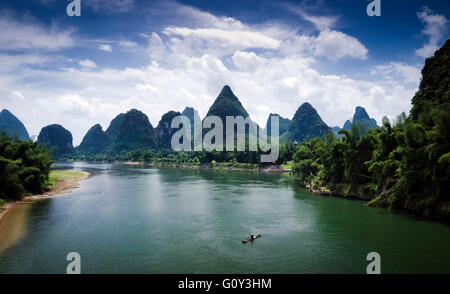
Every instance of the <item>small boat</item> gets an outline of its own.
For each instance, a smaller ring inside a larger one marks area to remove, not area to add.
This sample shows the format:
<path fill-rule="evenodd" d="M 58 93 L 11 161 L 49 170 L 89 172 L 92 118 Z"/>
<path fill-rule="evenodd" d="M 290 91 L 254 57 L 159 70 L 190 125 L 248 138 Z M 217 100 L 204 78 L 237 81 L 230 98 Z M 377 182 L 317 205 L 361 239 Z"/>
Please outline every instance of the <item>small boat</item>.
<path fill-rule="evenodd" d="M 251 236 L 246 239 L 241 242 L 243 243 L 249 243 L 247 242 L 253 241 L 257 238 L 261 237 L 261 234 L 256 234 L 258 235 L 254 235 L 253 239 Z"/>

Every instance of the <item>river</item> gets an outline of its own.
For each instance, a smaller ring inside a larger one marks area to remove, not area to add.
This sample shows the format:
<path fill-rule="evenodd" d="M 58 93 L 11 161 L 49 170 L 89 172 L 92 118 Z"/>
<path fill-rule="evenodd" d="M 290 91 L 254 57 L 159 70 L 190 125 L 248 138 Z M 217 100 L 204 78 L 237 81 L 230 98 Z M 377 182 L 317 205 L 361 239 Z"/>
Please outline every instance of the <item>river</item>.
<path fill-rule="evenodd" d="M 377 251 L 381 257 L 381 273 L 450 273 L 450 226 L 400 212 L 365 207 L 364 202 L 333 197 L 317 196 L 298 186 L 289 175 L 234 171 L 219 171 L 194 169 L 156 168 L 115 164 L 60 163 L 64 168 L 91 171 L 92 176 L 81 182 L 80 187 L 65 195 L 28 204 L 25 212 L 17 208 L 21 220 L 17 221 L 23 229 L 22 236 L 0 253 L 0 273 L 65 273 L 67 264 L 66 255 L 70 252 L 78 252 L 81 257 L 81 273 L 366 273 L 366 254 Z M 240 242 L 251 233 L 263 234 L 261 238 L 247 244 Z"/>

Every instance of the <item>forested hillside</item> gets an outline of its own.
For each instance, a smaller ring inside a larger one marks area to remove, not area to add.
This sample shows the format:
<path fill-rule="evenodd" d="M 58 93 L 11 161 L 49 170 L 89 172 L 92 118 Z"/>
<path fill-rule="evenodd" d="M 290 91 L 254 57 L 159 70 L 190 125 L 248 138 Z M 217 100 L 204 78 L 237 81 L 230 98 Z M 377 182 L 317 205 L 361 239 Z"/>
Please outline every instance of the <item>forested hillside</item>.
<path fill-rule="evenodd" d="M 298 146 L 294 155 L 293 174 L 297 176 L 303 184 L 310 185 L 312 189 L 343 196 L 365 198 L 371 200 L 368 205 L 405 209 L 424 215 L 448 219 L 450 215 L 450 194 L 447 189 L 450 183 L 450 118 L 449 71 L 450 39 L 440 50 L 436 51 L 435 56 L 426 60 L 422 74 L 423 78 L 418 91 L 412 100 L 413 107 L 409 116 L 403 113 L 393 123 L 384 117 L 381 128 L 370 130 L 366 135 L 361 127 L 352 123 L 350 130 L 340 130 L 341 140 L 329 134 L 324 138 L 315 138 Z"/>

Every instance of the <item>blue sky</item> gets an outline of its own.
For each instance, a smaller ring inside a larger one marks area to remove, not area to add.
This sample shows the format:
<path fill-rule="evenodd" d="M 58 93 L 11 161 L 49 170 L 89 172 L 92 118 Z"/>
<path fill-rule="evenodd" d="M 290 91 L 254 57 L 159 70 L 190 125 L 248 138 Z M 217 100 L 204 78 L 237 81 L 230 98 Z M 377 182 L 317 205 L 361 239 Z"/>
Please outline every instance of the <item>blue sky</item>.
<path fill-rule="evenodd" d="M 67 17 L 65 0 L 3 0 L 0 5 L 2 31 L 0 35 L 0 108 L 7 108 L 19 117 L 32 135 L 37 135 L 43 126 L 53 123 L 61 124 L 73 133 L 75 145 L 79 144 L 83 136 L 92 125 L 100 122 L 104 129 L 118 113 L 137 108 L 145 112 L 155 127 L 164 112 L 171 110 L 182 111 L 185 106 L 193 106 L 204 116 L 224 84 L 229 84 L 255 121 L 263 125 L 271 111 L 290 118 L 301 103 L 308 101 L 314 106 L 327 124 L 340 126 L 351 117 L 356 106 L 361 105 L 378 121 L 385 115 L 392 119 L 403 111 L 409 112 L 411 99 L 418 87 L 423 61 L 449 38 L 450 3 L 446 0 L 423 1 L 419 0 L 395 1 L 381 0 L 381 17 L 370 17 L 365 13 L 369 0 L 310 1 L 202 1 L 81 0 L 81 17 Z"/>

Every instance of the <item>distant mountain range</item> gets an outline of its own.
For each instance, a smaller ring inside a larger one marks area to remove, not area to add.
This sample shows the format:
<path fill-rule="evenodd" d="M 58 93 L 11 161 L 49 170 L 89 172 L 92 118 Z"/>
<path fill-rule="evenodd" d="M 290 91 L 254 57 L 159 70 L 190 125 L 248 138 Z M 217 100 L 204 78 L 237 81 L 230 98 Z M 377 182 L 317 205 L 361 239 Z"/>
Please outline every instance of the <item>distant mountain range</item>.
<path fill-rule="evenodd" d="M 173 110 L 164 114 L 155 129 L 145 114 L 138 110 L 132 109 L 126 113 L 122 113 L 116 116 L 104 132 L 100 124 L 95 125 L 89 129 L 79 146 L 74 148 L 72 144 L 72 136 L 70 132 L 60 125 L 50 125 L 43 128 L 38 137 L 38 142 L 54 147 L 54 157 L 59 157 L 70 154 L 76 150 L 84 154 L 90 155 L 127 152 L 137 149 L 154 149 L 159 148 L 170 149 L 171 138 L 176 130 L 171 128 L 170 124 L 173 118 L 181 114 L 187 116 L 191 122 L 192 129 L 194 125 L 194 117 L 200 122 L 200 118 L 197 111 L 191 107 L 186 107 L 182 113 Z M 271 117 L 277 116 L 279 120 L 279 130 L 280 142 L 301 142 L 309 138 L 320 137 L 331 131 L 337 134 L 340 128 L 336 127 L 331 128 L 326 125 L 314 107 L 306 102 L 299 107 L 291 120 L 272 112 L 267 119 L 266 128 L 268 135 L 272 135 L 271 124 Z M 225 85 L 207 112 L 207 116 L 219 116 L 225 124 L 226 116 L 242 116 L 247 119 L 249 114 L 229 86 Z M 0 129 L 5 131 L 10 135 L 17 134 L 21 140 L 29 140 L 28 134 L 22 123 L 6 109 L 0 113 Z M 357 106 L 352 121 L 348 120 L 344 125 L 343 129 L 350 129 L 352 124 L 360 124 L 365 131 L 378 127 L 376 121 L 368 115 L 363 107 Z"/>
<path fill-rule="evenodd" d="M 139 110 L 133 109 L 124 114 L 122 113 L 118 115 L 112 120 L 108 129 L 104 132 L 99 124 L 92 127 L 84 137 L 78 149 L 80 152 L 90 154 L 113 153 L 119 153 L 123 151 L 129 151 L 137 149 L 150 148 L 158 148 L 158 140 L 157 133 L 151 124 L 147 116 Z"/>

